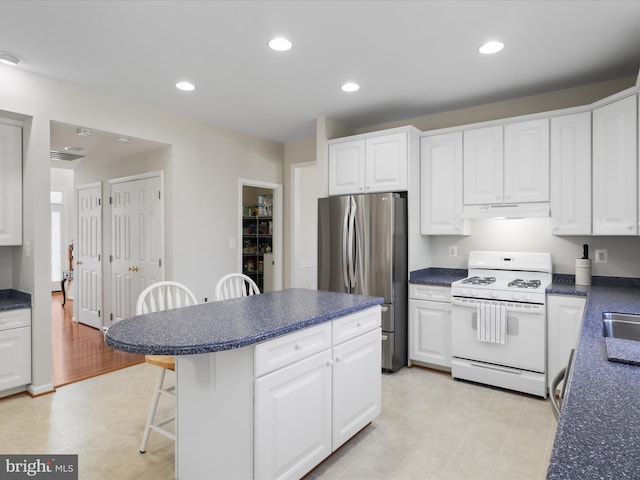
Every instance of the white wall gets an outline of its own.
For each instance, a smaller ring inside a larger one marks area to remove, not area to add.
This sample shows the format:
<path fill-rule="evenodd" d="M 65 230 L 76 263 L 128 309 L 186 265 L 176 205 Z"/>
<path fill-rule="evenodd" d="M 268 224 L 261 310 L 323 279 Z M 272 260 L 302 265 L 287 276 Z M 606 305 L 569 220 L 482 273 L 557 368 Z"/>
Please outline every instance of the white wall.
<path fill-rule="evenodd" d="M 237 184 L 240 177 L 283 184 L 283 145 L 148 107 L 134 102 L 121 100 L 11 67 L 0 66 L 0 109 L 12 117 L 25 119 L 23 176 L 24 188 L 24 241 L 31 243 L 31 255 L 27 257 L 23 248 L 13 249 L 11 273 L 6 273 L 6 253 L 0 254 L 0 282 L 10 275 L 12 286 L 32 293 L 33 304 L 33 394 L 47 391 L 51 386 L 50 360 L 51 356 L 50 295 L 49 291 L 50 247 L 49 193 L 50 183 L 49 152 L 50 145 L 49 133 L 51 120 L 150 140 L 170 145 L 170 153 L 165 160 L 165 193 L 171 198 L 165 205 L 167 220 L 166 224 L 167 274 L 189 285 L 199 297 L 212 296 L 215 283 L 223 273 L 236 270 L 238 250 L 229 248 L 228 238 L 236 236 L 238 231 Z M 116 167 L 104 166 L 104 175 L 117 174 L 137 168 L 123 163 Z M 76 183 L 84 182 L 88 178 L 79 174 Z M 148 158 L 139 161 L 153 164 Z"/>

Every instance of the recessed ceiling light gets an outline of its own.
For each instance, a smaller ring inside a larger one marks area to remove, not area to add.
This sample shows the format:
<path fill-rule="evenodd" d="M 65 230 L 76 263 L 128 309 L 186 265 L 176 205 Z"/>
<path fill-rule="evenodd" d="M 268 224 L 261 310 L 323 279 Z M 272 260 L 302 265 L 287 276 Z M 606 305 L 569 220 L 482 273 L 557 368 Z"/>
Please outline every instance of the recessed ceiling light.
<path fill-rule="evenodd" d="M 191 91 L 195 90 L 195 86 L 191 83 L 186 81 L 182 81 L 177 83 L 176 84 L 176 88 L 183 91 Z"/>
<path fill-rule="evenodd" d="M 277 37 L 267 42 L 270 48 L 276 51 L 289 51 L 292 47 L 292 43 L 285 38 L 281 37 Z"/>
<path fill-rule="evenodd" d="M 478 51 L 483 54 L 491 54 L 496 53 L 500 51 L 504 48 L 504 44 L 502 42 L 496 41 L 489 41 L 478 48 Z"/>
<path fill-rule="evenodd" d="M 360 86 L 357 84 L 353 82 L 347 82 L 341 86 L 341 89 L 345 92 L 354 92 L 359 90 Z"/>
<path fill-rule="evenodd" d="M 10 65 L 14 66 L 18 64 L 20 62 L 20 58 L 10 53 L 6 52 L 0 52 L 0 62 Z"/>
<path fill-rule="evenodd" d="M 128 137 L 123 136 L 119 136 L 117 139 L 118 142 L 123 143 L 130 143 L 131 141 L 132 140 Z"/>
<path fill-rule="evenodd" d="M 78 127 L 76 133 L 80 136 L 94 136 L 96 132 L 92 129 L 83 127 Z"/>
<path fill-rule="evenodd" d="M 64 150 L 68 152 L 78 154 L 83 153 L 85 152 L 85 148 L 81 147 L 73 146 L 68 146 L 64 147 Z"/>

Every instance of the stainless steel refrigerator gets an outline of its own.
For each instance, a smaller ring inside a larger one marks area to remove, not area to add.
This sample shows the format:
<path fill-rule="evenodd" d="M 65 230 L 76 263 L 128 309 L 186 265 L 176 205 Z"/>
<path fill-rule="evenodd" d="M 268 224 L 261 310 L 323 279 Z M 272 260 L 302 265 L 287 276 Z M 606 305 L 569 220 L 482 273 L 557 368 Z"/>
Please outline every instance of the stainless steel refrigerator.
<path fill-rule="evenodd" d="M 395 371 L 407 364 L 407 285 L 408 273 L 407 250 L 407 199 L 397 193 L 381 193 L 375 194 L 337 196 L 318 199 L 318 290 L 384 297 L 385 302 L 382 308 L 382 366 L 384 370 Z"/>

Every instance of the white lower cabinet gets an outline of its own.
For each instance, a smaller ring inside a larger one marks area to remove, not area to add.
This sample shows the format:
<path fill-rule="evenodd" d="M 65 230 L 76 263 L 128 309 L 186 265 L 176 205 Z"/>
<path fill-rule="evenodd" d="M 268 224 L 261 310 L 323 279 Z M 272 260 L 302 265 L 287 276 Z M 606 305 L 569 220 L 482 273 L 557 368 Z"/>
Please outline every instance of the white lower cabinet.
<path fill-rule="evenodd" d="M 331 349 L 257 379 L 255 383 L 255 452 L 254 457 L 255 479 L 300 478 L 331 453 L 332 431 L 331 427 L 332 401 Z"/>
<path fill-rule="evenodd" d="M 548 350 L 547 385 L 550 386 L 555 376 L 566 366 L 570 353 L 576 346 L 582 322 L 586 301 L 586 297 L 558 295 L 547 295 L 548 337 Z"/>
<path fill-rule="evenodd" d="M 31 381 L 31 309 L 20 309 L 0 312 L 0 397 L 14 393 L 26 387 Z"/>
<path fill-rule="evenodd" d="M 381 412 L 381 319 L 380 306 L 336 319 L 332 322 L 288 335 L 256 346 L 256 374 L 254 400 L 254 479 L 285 479 L 302 477 L 374 419 Z M 277 369 L 264 366 L 279 365 Z"/>
<path fill-rule="evenodd" d="M 421 285 L 410 285 L 409 292 L 409 359 L 413 361 L 451 369 L 451 322 L 450 287 L 444 287 Z M 427 298 L 432 300 L 423 300 Z"/>
<path fill-rule="evenodd" d="M 381 412 L 381 369 L 372 367 L 377 364 L 381 358 L 381 328 L 377 329 L 334 347 L 333 352 L 333 425 L 332 450 L 336 450 L 366 425 Z"/>

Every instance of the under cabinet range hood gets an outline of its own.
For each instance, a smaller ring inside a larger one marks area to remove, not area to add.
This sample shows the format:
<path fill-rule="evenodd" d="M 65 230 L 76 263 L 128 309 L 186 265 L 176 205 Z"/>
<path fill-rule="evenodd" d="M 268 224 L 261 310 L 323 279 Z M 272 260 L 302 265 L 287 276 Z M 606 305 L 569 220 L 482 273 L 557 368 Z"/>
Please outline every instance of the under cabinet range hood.
<path fill-rule="evenodd" d="M 546 217 L 550 217 L 550 204 L 547 202 L 538 202 L 536 203 L 504 204 L 464 205 L 461 219 L 478 219 L 501 218 L 521 218 Z"/>

